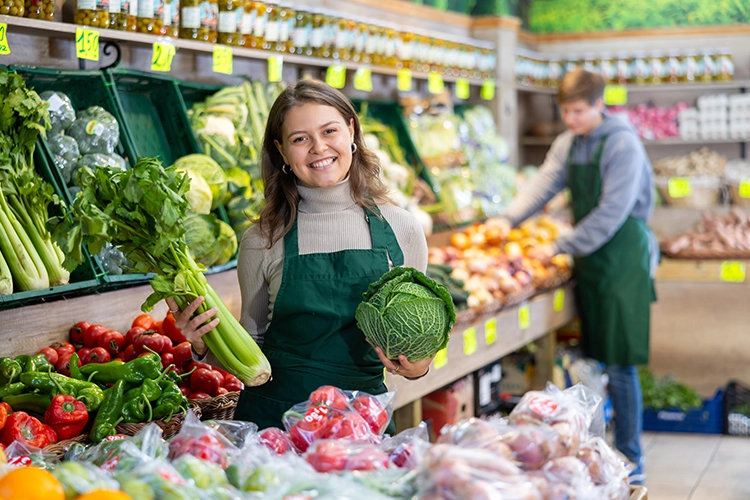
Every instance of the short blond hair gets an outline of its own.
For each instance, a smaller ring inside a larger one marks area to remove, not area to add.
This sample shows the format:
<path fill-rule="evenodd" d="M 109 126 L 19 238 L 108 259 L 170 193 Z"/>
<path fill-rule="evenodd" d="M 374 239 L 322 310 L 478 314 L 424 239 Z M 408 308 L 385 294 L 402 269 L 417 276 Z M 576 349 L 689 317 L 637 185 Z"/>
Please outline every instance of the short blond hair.
<path fill-rule="evenodd" d="M 589 72 L 579 68 L 565 75 L 561 82 L 560 86 L 556 99 L 558 104 L 568 103 L 580 100 L 586 100 L 590 105 L 594 105 L 598 99 L 602 99 L 604 94 L 605 82 L 604 78 L 598 74 Z"/>

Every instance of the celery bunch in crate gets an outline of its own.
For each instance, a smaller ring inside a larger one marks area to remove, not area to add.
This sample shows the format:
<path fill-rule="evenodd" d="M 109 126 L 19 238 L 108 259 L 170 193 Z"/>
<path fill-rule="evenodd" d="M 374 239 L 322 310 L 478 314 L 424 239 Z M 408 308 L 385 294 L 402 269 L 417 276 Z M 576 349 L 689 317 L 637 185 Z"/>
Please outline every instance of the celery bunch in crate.
<path fill-rule="evenodd" d="M 198 314 L 217 307 L 220 324 L 204 337 L 206 344 L 226 368 L 248 386 L 262 385 L 270 378 L 271 371 L 269 363 L 255 342 L 234 317 L 203 276 L 204 267 L 196 263 L 189 253 L 185 237 L 185 219 L 189 206 L 185 196 L 190 184 L 188 175 L 171 167 L 165 169 L 157 159 L 141 158 L 130 171 L 122 171 L 106 167 L 98 168 L 93 171 L 85 166 L 79 175 L 82 191 L 66 215 L 54 221 L 54 234 L 67 256 L 66 265 L 73 266 L 83 259 L 82 244 L 86 244 L 92 253 L 97 253 L 108 243 L 118 246 L 125 254 L 137 272 L 157 274 L 151 282 L 153 291 L 141 308 L 148 312 L 157 303 L 167 297 L 174 297 L 182 308 L 200 295 L 206 299 L 198 310 Z"/>

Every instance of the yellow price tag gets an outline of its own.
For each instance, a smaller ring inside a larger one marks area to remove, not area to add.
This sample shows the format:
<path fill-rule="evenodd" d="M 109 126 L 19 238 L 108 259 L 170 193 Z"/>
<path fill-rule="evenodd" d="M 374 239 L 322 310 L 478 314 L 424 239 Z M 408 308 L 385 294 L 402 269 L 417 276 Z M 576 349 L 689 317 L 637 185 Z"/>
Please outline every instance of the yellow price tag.
<path fill-rule="evenodd" d="M 462 78 L 456 79 L 455 90 L 455 94 L 456 98 L 464 100 L 470 98 L 470 88 L 468 80 Z"/>
<path fill-rule="evenodd" d="M 469 356 L 476 352 L 477 348 L 476 328 L 472 327 L 463 331 L 463 351 L 465 356 Z"/>
<path fill-rule="evenodd" d="M 750 180 L 744 180 L 740 182 L 739 189 L 739 196 L 742 198 L 750 198 Z M 0 53 L 2 53 L 1 41 L 0 43 Z M 1 36 L 0 39 L 1 40 Z"/>
<path fill-rule="evenodd" d="M 428 89 L 429 93 L 434 94 L 438 94 L 443 92 L 444 88 L 444 82 L 442 77 L 438 72 L 432 71 L 428 73 Z"/>
<path fill-rule="evenodd" d="M 335 65 L 327 68 L 326 73 L 326 83 L 332 87 L 339 89 L 344 88 L 346 81 L 346 68 L 342 65 Z"/>
<path fill-rule="evenodd" d="M 95 61 L 99 61 L 99 37 L 100 35 L 98 31 L 86 28 L 76 28 L 76 54 L 79 59 L 85 59 Z"/>
<path fill-rule="evenodd" d="M 626 87 L 619 85 L 608 85 L 605 86 L 603 98 L 604 104 L 612 106 L 615 105 L 623 105 L 627 104 L 628 96 L 628 92 Z"/>
<path fill-rule="evenodd" d="M 153 44 L 151 71 L 170 72 L 172 61 L 176 51 L 174 45 L 167 43 L 160 43 L 158 42 Z"/>
<path fill-rule="evenodd" d="M 495 95 L 495 81 L 490 79 L 486 79 L 483 83 L 481 88 L 480 95 L 483 100 L 492 100 Z"/>
<path fill-rule="evenodd" d="M 436 353 L 433 361 L 434 363 L 434 367 L 436 370 L 440 369 L 446 365 L 448 361 L 447 348 L 444 348 Z"/>
<path fill-rule="evenodd" d="M 372 92 L 373 88 L 372 77 L 372 73 L 370 68 L 360 67 L 355 72 L 353 85 L 356 90 L 368 92 Z"/>
<path fill-rule="evenodd" d="M 668 181 L 668 192 L 670 197 L 675 199 L 682 198 L 690 197 L 692 194 L 692 189 L 690 179 L 686 178 L 670 178 Z"/>
<path fill-rule="evenodd" d="M 279 82 L 282 80 L 283 60 L 283 56 L 273 56 L 268 58 L 268 82 Z"/>
<path fill-rule="evenodd" d="M 412 90 L 412 71 L 408 68 L 400 68 L 397 73 L 397 86 L 398 90 L 406 92 Z"/>
<path fill-rule="evenodd" d="M 726 261 L 721 264 L 721 272 L 720 276 L 722 281 L 737 283 L 744 283 L 746 276 L 746 266 L 744 262 L 732 261 Z"/>
<path fill-rule="evenodd" d="M 0 55 L 7 55 L 11 53 L 11 52 L 7 37 L 7 25 L 4 23 L 0 23 Z"/>
<path fill-rule="evenodd" d="M 521 305 L 518 310 L 518 315 L 519 327 L 521 330 L 525 330 L 529 328 L 530 324 L 530 310 L 528 305 Z"/>
<path fill-rule="evenodd" d="M 213 52 L 213 72 L 230 75 L 233 73 L 233 52 L 231 47 L 224 45 L 215 45 Z"/>
<path fill-rule="evenodd" d="M 485 342 L 488 347 L 496 342 L 497 334 L 497 321 L 494 317 L 487 320 L 486 321 L 484 326 L 485 330 Z"/>
<path fill-rule="evenodd" d="M 565 293 L 563 289 L 558 289 L 554 292 L 553 301 L 553 308 L 555 312 L 560 312 L 563 310 L 565 302 Z"/>

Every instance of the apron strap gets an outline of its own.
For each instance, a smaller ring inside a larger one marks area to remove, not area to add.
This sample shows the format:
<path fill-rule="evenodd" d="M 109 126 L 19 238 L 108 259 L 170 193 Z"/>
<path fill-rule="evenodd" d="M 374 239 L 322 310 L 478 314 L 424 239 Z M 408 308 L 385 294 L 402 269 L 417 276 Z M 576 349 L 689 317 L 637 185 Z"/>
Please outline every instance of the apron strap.
<path fill-rule="evenodd" d="M 297 213 L 294 219 L 294 221 L 290 230 L 284 237 L 285 256 L 299 256 L 298 235 L 298 221 L 299 213 Z M 286 266 L 286 259 L 285 260 L 285 268 Z"/>

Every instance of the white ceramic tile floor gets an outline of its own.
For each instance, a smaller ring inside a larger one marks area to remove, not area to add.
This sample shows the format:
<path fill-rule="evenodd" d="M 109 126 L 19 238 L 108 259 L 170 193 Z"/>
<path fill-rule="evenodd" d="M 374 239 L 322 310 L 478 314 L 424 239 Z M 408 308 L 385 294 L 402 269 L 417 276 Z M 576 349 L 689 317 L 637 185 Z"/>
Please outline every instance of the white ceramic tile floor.
<path fill-rule="evenodd" d="M 642 446 L 645 452 L 648 495 L 649 500 L 750 500 L 750 438 L 728 436 L 666 433 L 643 433 Z"/>

